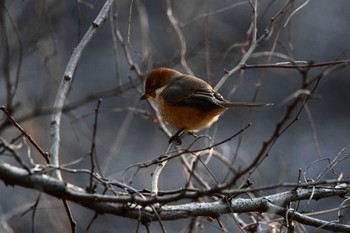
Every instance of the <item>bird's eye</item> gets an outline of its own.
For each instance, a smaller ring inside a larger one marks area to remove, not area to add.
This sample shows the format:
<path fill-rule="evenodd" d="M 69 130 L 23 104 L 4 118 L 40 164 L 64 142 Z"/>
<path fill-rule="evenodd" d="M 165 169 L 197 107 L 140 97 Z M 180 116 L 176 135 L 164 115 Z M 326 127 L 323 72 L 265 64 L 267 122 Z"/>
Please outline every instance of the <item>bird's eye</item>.
<path fill-rule="evenodd" d="M 150 88 L 153 92 L 156 88 L 156 85 L 157 84 L 153 83 L 150 85 Z"/>

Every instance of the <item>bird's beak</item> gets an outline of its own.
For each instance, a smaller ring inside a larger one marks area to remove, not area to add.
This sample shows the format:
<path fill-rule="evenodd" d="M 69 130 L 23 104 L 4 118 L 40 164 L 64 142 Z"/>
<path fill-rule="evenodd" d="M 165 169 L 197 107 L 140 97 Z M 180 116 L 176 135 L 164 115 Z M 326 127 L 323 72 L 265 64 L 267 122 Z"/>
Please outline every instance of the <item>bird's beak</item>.
<path fill-rule="evenodd" d="M 145 94 L 142 94 L 141 98 L 140 96 L 140 101 L 143 100 L 147 99 L 149 96 L 147 93 L 143 93 Z"/>

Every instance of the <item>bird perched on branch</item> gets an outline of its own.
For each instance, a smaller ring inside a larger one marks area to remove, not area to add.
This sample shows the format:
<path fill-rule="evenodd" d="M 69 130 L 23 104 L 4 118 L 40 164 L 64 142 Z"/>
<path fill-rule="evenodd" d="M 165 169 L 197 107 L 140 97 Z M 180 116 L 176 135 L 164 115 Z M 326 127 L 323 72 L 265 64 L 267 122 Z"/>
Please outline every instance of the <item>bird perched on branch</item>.
<path fill-rule="evenodd" d="M 226 100 L 207 83 L 203 80 L 194 76 L 183 74 L 175 70 L 167 68 L 156 68 L 151 71 L 147 78 L 145 86 L 145 91 L 140 100 L 151 99 L 157 104 L 162 120 L 169 125 L 179 131 L 170 138 L 169 143 L 176 139 L 177 144 L 181 144 L 180 136 L 185 132 L 193 134 L 205 128 L 210 127 L 228 108 L 243 107 L 259 107 L 273 105 L 268 103 L 250 102 L 230 102 Z"/>

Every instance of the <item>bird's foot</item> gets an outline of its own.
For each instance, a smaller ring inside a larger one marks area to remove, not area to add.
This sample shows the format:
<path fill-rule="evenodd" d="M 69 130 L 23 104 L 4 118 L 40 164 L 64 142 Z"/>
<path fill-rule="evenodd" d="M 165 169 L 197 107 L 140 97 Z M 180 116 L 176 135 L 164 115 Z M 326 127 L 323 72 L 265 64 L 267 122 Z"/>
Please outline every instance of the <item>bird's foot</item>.
<path fill-rule="evenodd" d="M 169 141 L 169 144 L 174 143 L 177 145 L 181 145 L 182 144 L 182 140 L 180 136 L 176 134 L 175 134 L 169 139 L 168 143 Z"/>
<path fill-rule="evenodd" d="M 184 135 L 185 129 L 186 128 L 184 128 L 179 130 L 169 139 L 168 143 L 169 141 L 169 144 L 174 143 L 177 145 L 181 145 L 182 143 L 182 136 Z"/>
<path fill-rule="evenodd" d="M 188 134 L 196 138 L 199 136 L 193 132 L 188 132 Z"/>

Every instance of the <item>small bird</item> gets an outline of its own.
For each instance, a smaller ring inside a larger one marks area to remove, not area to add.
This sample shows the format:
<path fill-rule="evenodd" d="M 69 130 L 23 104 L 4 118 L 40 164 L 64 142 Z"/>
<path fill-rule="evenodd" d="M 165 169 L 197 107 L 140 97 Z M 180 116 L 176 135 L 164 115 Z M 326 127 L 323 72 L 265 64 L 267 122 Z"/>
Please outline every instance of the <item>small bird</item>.
<path fill-rule="evenodd" d="M 145 91 L 139 100 L 149 99 L 153 100 L 158 107 L 162 121 L 179 131 L 170 138 L 169 143 L 175 140 L 177 144 L 181 144 L 181 140 L 180 136 L 185 132 L 192 134 L 209 127 L 218 120 L 219 116 L 224 113 L 227 109 L 237 107 L 259 107 L 273 105 L 269 103 L 251 102 L 230 102 L 226 100 L 207 83 L 203 80 L 194 76 L 183 74 L 175 70 L 167 68 L 155 68 L 150 73 L 147 78 L 145 86 Z"/>

